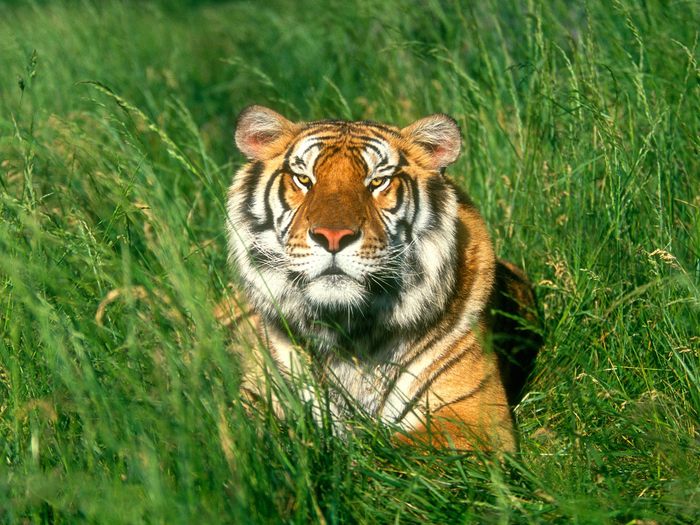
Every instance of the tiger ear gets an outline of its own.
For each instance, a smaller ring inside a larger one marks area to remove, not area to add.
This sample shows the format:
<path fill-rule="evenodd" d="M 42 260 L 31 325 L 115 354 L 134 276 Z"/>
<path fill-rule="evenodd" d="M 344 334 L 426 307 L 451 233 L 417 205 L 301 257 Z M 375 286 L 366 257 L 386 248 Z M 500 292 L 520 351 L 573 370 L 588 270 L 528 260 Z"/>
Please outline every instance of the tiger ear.
<path fill-rule="evenodd" d="M 238 148 L 249 160 L 267 160 L 276 155 L 279 151 L 295 133 L 296 125 L 271 109 L 257 105 L 253 105 L 244 109 L 240 114 L 237 121 L 235 135 L 235 141 Z"/>
<path fill-rule="evenodd" d="M 430 169 L 441 169 L 452 163 L 458 158 L 461 147 L 461 140 L 460 131 L 456 121 L 451 117 L 445 114 L 434 114 L 419 120 L 401 130 L 401 134 L 408 139 L 418 144 L 427 152 L 426 163 Z"/>

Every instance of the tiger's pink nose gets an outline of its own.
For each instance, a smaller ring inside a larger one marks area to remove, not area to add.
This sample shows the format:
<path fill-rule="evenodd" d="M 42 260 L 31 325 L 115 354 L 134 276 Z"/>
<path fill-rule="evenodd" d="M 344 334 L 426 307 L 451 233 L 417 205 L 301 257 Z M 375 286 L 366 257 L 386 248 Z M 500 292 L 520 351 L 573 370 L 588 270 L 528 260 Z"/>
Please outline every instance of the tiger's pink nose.
<path fill-rule="evenodd" d="M 310 232 L 311 238 L 329 252 L 335 254 L 350 244 L 359 237 L 359 233 L 350 229 L 335 229 L 323 227 L 312 228 Z"/>

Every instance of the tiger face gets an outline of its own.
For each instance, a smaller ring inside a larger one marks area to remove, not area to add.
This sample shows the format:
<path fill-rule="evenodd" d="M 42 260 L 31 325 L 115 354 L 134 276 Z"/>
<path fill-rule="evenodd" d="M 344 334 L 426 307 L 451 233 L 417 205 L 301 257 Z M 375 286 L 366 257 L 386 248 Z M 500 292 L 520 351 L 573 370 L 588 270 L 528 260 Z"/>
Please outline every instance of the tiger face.
<path fill-rule="evenodd" d="M 461 145 L 457 124 L 447 115 L 428 116 L 403 129 L 371 122 L 325 121 L 293 123 L 270 109 L 252 105 L 240 115 L 235 135 L 237 146 L 249 161 L 237 174 L 228 198 L 228 222 L 230 253 L 236 264 L 253 305 L 267 320 L 285 320 L 304 335 L 313 334 L 330 343 L 334 338 L 326 323 L 330 318 L 340 322 L 349 333 L 377 322 L 391 328 L 410 328 L 442 311 L 454 286 L 457 226 L 457 194 L 443 174 L 444 168 L 456 159 Z"/>

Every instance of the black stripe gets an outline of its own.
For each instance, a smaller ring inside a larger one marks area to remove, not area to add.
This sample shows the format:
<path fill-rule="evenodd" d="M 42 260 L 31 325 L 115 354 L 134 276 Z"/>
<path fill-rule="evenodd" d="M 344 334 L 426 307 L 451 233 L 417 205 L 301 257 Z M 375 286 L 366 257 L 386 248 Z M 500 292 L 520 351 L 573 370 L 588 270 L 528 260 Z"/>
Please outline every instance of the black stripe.
<path fill-rule="evenodd" d="M 304 283 L 308 281 L 307 277 L 304 273 L 293 270 L 288 270 L 288 282 L 290 283 L 295 282 L 300 283 Z"/>
<path fill-rule="evenodd" d="M 358 124 L 363 126 L 367 126 L 371 128 L 375 128 L 390 134 L 395 137 L 401 134 L 394 128 L 383 124 L 368 120 L 364 120 L 362 121 L 356 122 L 353 124 Z"/>
<path fill-rule="evenodd" d="M 278 198 L 280 201 L 285 211 L 290 209 L 291 207 L 287 205 L 286 196 L 286 189 L 287 191 L 286 185 L 285 185 L 283 180 L 281 180 L 278 189 Z"/>
<path fill-rule="evenodd" d="M 362 155 L 351 155 L 350 160 L 354 167 L 358 169 L 358 171 L 366 172 L 368 171 L 368 167 Z"/>
<path fill-rule="evenodd" d="M 284 218 L 284 212 L 285 212 L 292 208 L 288 206 L 286 200 L 286 193 L 287 189 L 285 184 L 283 180 L 281 180 L 278 189 L 278 198 L 281 204 L 284 209 L 283 213 L 276 219 L 276 228 L 279 232 L 281 229 L 281 223 Z M 281 244 L 282 244 L 281 236 L 279 239 Z"/>
<path fill-rule="evenodd" d="M 480 392 L 486 385 L 492 374 L 488 374 L 483 378 L 482 378 L 475 388 L 468 392 L 455 398 L 454 400 L 444 403 L 435 409 L 431 409 L 431 413 L 436 413 L 443 408 L 460 402 L 472 397 Z"/>
<path fill-rule="evenodd" d="M 406 236 L 405 244 L 410 244 L 413 240 L 413 229 L 412 225 L 407 219 L 402 219 L 396 222 L 397 230 L 401 229 L 405 232 Z M 411 263 L 411 260 L 407 259 L 407 262 Z M 415 259 L 415 257 L 411 257 L 411 259 Z M 412 269 L 418 269 L 417 267 Z"/>
<path fill-rule="evenodd" d="M 399 183 L 396 189 L 396 204 L 391 208 L 384 211 L 390 213 L 395 214 L 403 204 L 404 196 L 405 192 L 404 183 L 403 179 L 399 179 Z"/>
<path fill-rule="evenodd" d="M 328 144 L 320 151 L 317 158 L 317 162 L 323 158 L 324 160 L 330 156 L 336 154 L 341 150 L 341 146 L 336 144 Z"/>
<path fill-rule="evenodd" d="M 315 148 L 322 149 L 324 145 L 323 143 L 324 141 L 318 138 L 317 138 L 307 146 L 303 151 L 299 152 L 298 157 L 302 157 L 308 153 L 310 151 Z"/>
<path fill-rule="evenodd" d="M 396 167 L 397 171 L 398 170 L 408 165 L 408 163 L 407 159 L 402 151 L 399 151 L 399 161 Z"/>
<path fill-rule="evenodd" d="M 297 138 L 288 148 L 285 154 L 285 162 L 287 165 L 292 154 L 295 150 L 298 145 L 304 140 L 311 138 L 314 135 L 306 135 Z M 329 135 L 327 136 L 320 136 L 314 137 L 315 141 L 308 146 L 301 155 L 302 155 L 309 151 L 311 148 L 322 144 L 323 141 L 333 139 L 337 137 Z"/>
<path fill-rule="evenodd" d="M 352 137 L 355 139 L 368 142 L 381 144 L 386 141 L 381 139 L 374 137 L 366 135 L 359 135 Z"/>
<path fill-rule="evenodd" d="M 435 213 L 440 213 L 449 199 L 449 194 L 443 178 L 434 176 L 427 180 L 427 187 L 426 189 L 431 208 Z"/>
<path fill-rule="evenodd" d="M 272 211 L 269 200 L 272 187 L 275 181 L 284 172 L 280 169 L 273 172 L 266 185 L 263 196 L 264 202 L 264 216 L 262 220 L 256 222 L 252 229 L 256 233 L 273 229 L 273 220 Z"/>
<path fill-rule="evenodd" d="M 280 231 L 280 235 L 282 238 L 286 237 L 286 236 L 290 229 L 296 215 L 298 211 L 298 208 L 291 212 L 291 216 L 286 226 Z"/>
<path fill-rule="evenodd" d="M 252 197 L 259 181 L 264 168 L 264 163 L 261 161 L 256 161 L 249 166 L 245 172 L 242 190 L 244 194 L 244 202 L 249 203 L 252 199 Z"/>
<path fill-rule="evenodd" d="M 294 150 L 298 144 L 304 140 L 308 139 L 313 137 L 316 141 L 314 144 L 330 140 L 337 140 L 340 134 L 341 134 L 340 130 L 336 130 L 331 128 L 331 130 L 317 130 L 313 133 L 311 133 L 301 136 L 293 145 L 290 149 Z M 330 131 L 336 132 L 333 134 L 316 134 L 319 133 L 325 132 Z"/>
<path fill-rule="evenodd" d="M 372 149 L 377 155 L 383 159 L 387 158 L 386 157 L 385 153 L 383 150 L 373 144 L 367 143 L 362 145 L 363 149 Z"/>
<path fill-rule="evenodd" d="M 380 209 L 380 213 L 378 215 L 379 218 L 388 234 L 390 233 L 390 229 L 388 221 L 389 219 L 385 217 L 383 213 L 385 211 Z"/>
<path fill-rule="evenodd" d="M 273 258 L 264 251 L 254 244 L 248 247 L 249 256 L 255 265 L 259 266 L 261 264 L 271 264 Z"/>
<path fill-rule="evenodd" d="M 447 360 L 432 377 L 428 378 L 412 397 L 410 401 L 406 405 L 404 409 L 399 415 L 396 421 L 397 422 L 401 420 L 412 410 L 415 405 L 440 376 L 448 370 L 456 363 L 472 351 L 474 346 L 479 344 L 474 342 L 461 352 Z M 481 382 L 471 394 L 476 394 L 481 387 L 482 389 Z M 470 393 L 463 397 L 469 397 Z"/>
<path fill-rule="evenodd" d="M 387 296 L 392 299 L 396 299 L 399 295 L 402 289 L 402 277 L 399 275 L 374 276 L 370 275 L 366 281 L 369 293 L 374 297 L 379 296 Z"/>
<path fill-rule="evenodd" d="M 399 179 L 407 183 L 411 193 L 412 194 L 408 197 L 413 200 L 413 215 L 412 220 L 414 220 L 417 214 L 420 207 L 421 198 L 420 200 L 418 183 L 411 177 L 407 174 L 403 170 L 397 169 L 395 176 L 399 177 Z"/>

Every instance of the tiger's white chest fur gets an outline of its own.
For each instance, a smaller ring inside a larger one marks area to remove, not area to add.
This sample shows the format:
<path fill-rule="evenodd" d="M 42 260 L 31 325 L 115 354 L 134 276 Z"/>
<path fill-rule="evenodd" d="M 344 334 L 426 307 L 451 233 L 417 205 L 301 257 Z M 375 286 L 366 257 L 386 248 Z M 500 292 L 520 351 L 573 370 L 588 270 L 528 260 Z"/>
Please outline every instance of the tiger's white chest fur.
<path fill-rule="evenodd" d="M 378 367 L 364 367 L 360 364 L 350 363 L 346 361 L 329 362 L 329 368 L 334 377 L 337 384 L 342 386 L 348 396 L 354 400 L 356 404 L 369 414 L 376 415 L 379 410 L 384 394 L 389 387 L 391 381 L 386 372 Z"/>
<path fill-rule="evenodd" d="M 357 410 L 388 423 L 403 425 L 401 420 L 410 412 L 413 389 L 413 381 L 406 381 L 404 376 L 411 373 L 402 363 L 410 345 L 395 341 L 376 350 L 371 357 L 362 359 L 345 357 L 332 352 L 321 358 L 311 356 L 312 363 L 310 367 L 317 371 L 317 387 L 330 388 L 329 392 L 334 403 L 332 410 L 336 415 L 345 414 Z M 279 334 L 271 347 L 275 359 L 286 370 L 295 370 L 305 366 L 299 352 L 305 351 L 286 343 L 283 335 Z M 311 386 L 306 396 L 307 400 L 317 399 L 321 392 L 311 392 L 316 387 Z"/>
<path fill-rule="evenodd" d="M 427 405 L 432 403 L 436 406 L 443 404 L 445 400 L 429 391 L 430 376 L 425 372 L 433 364 L 444 362 L 447 353 L 455 350 L 455 342 L 464 338 L 462 332 L 454 332 L 426 338 L 431 343 L 427 345 L 424 337 L 410 337 L 400 334 L 380 344 L 375 344 L 371 353 L 360 351 L 353 357 L 347 352 L 323 351 L 315 355 L 309 354 L 308 350 L 292 345 L 282 330 L 268 327 L 266 331 L 272 356 L 282 369 L 294 372 L 301 371 L 307 376 L 315 375 L 316 379 L 308 382 L 301 393 L 302 397 L 316 406 L 324 391 L 329 392 L 332 401 L 331 412 L 342 419 L 353 412 L 359 410 L 367 415 L 409 431 L 424 422 Z M 471 326 L 476 320 L 465 312 L 466 316 L 462 318 L 465 327 Z M 474 387 L 465 378 L 464 387 L 468 390 Z M 435 374 L 443 373 L 442 366 L 437 366 Z M 465 344 L 470 344 L 474 341 L 468 338 Z"/>

